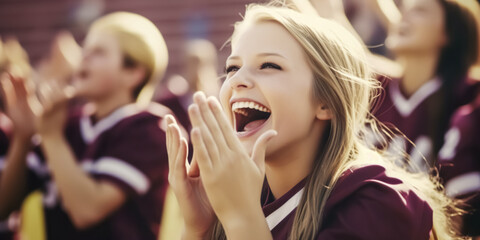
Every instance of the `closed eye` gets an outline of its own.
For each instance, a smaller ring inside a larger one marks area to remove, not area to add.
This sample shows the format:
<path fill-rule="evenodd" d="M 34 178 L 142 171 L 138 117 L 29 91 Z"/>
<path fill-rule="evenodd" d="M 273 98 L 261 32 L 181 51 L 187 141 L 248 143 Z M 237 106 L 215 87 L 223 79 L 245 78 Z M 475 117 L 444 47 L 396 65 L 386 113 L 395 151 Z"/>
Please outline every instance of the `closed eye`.
<path fill-rule="evenodd" d="M 268 62 L 264 63 L 263 63 L 260 68 L 261 69 L 266 69 L 270 68 L 280 70 L 282 70 L 282 68 L 278 65 L 274 63 Z"/>
<path fill-rule="evenodd" d="M 227 74 L 231 72 L 238 71 L 239 69 L 239 67 L 235 65 L 233 65 L 225 67 L 225 73 L 227 73 Z"/>

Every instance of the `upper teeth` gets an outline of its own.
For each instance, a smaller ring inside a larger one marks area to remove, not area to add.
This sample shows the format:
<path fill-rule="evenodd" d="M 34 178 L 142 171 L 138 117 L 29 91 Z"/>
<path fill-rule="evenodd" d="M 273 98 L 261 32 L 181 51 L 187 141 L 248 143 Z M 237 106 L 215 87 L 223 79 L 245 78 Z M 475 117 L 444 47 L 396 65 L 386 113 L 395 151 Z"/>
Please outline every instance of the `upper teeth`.
<path fill-rule="evenodd" d="M 240 109 L 245 108 L 255 109 L 261 111 L 270 113 L 269 112 L 271 111 L 265 107 L 262 106 L 254 102 L 234 102 L 232 106 L 232 110 L 235 112 L 241 112 Z"/>

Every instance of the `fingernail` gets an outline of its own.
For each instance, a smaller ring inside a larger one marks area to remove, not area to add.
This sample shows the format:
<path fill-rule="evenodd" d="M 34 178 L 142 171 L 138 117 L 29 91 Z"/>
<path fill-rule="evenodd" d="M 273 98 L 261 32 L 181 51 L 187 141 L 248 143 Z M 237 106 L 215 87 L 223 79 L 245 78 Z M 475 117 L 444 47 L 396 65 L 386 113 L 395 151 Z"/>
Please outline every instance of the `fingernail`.
<path fill-rule="evenodd" d="M 198 102 L 202 100 L 202 92 L 200 91 L 198 91 L 194 93 L 193 97 L 195 102 Z"/>
<path fill-rule="evenodd" d="M 200 131 L 197 127 L 193 127 L 195 128 L 192 128 L 191 133 L 193 135 L 197 135 L 201 132 Z"/>
<path fill-rule="evenodd" d="M 167 114 L 166 116 L 165 114 L 165 120 L 173 123 L 173 119 L 174 120 L 172 115 L 171 114 Z"/>
<path fill-rule="evenodd" d="M 269 139 L 270 139 L 278 135 L 278 132 L 274 130 L 271 130 L 270 136 Z"/>
<path fill-rule="evenodd" d="M 195 112 L 195 114 L 198 110 L 198 105 L 196 104 L 192 104 L 191 106 L 191 110 Z"/>

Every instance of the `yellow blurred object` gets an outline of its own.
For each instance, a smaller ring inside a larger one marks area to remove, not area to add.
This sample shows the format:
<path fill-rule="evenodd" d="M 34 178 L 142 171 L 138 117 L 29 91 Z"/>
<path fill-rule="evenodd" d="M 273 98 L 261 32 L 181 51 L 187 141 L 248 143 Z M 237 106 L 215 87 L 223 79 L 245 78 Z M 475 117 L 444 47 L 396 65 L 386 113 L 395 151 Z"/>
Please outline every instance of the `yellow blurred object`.
<path fill-rule="evenodd" d="M 471 79 L 475 80 L 480 81 L 480 64 L 476 64 L 478 65 L 475 65 L 470 68 L 469 75 Z"/>
<path fill-rule="evenodd" d="M 28 195 L 22 205 L 21 212 L 20 240 L 45 240 L 46 238 L 44 214 L 43 210 L 42 199 L 42 193 L 39 191 L 35 191 Z"/>
<path fill-rule="evenodd" d="M 175 196 L 172 190 L 168 188 L 165 199 L 162 218 L 161 223 L 158 240 L 173 239 L 181 239 L 181 235 L 183 227 L 183 218 L 181 214 L 179 206 Z"/>
<path fill-rule="evenodd" d="M 31 68 L 27 52 L 24 50 L 16 38 L 10 37 L 2 42 L 0 39 L 0 72 L 7 71 L 16 76 L 22 77 L 24 78 L 29 77 L 31 72 Z"/>

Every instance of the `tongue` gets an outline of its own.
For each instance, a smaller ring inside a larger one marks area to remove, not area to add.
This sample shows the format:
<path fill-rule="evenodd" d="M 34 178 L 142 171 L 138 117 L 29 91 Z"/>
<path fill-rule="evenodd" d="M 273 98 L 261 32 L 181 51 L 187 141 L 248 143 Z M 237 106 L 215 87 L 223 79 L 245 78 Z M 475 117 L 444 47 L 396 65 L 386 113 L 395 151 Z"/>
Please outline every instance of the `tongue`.
<path fill-rule="evenodd" d="M 261 120 L 256 120 L 248 123 L 244 128 L 244 131 L 250 131 L 258 127 L 263 124 L 266 120 L 267 119 L 259 119 Z"/>

